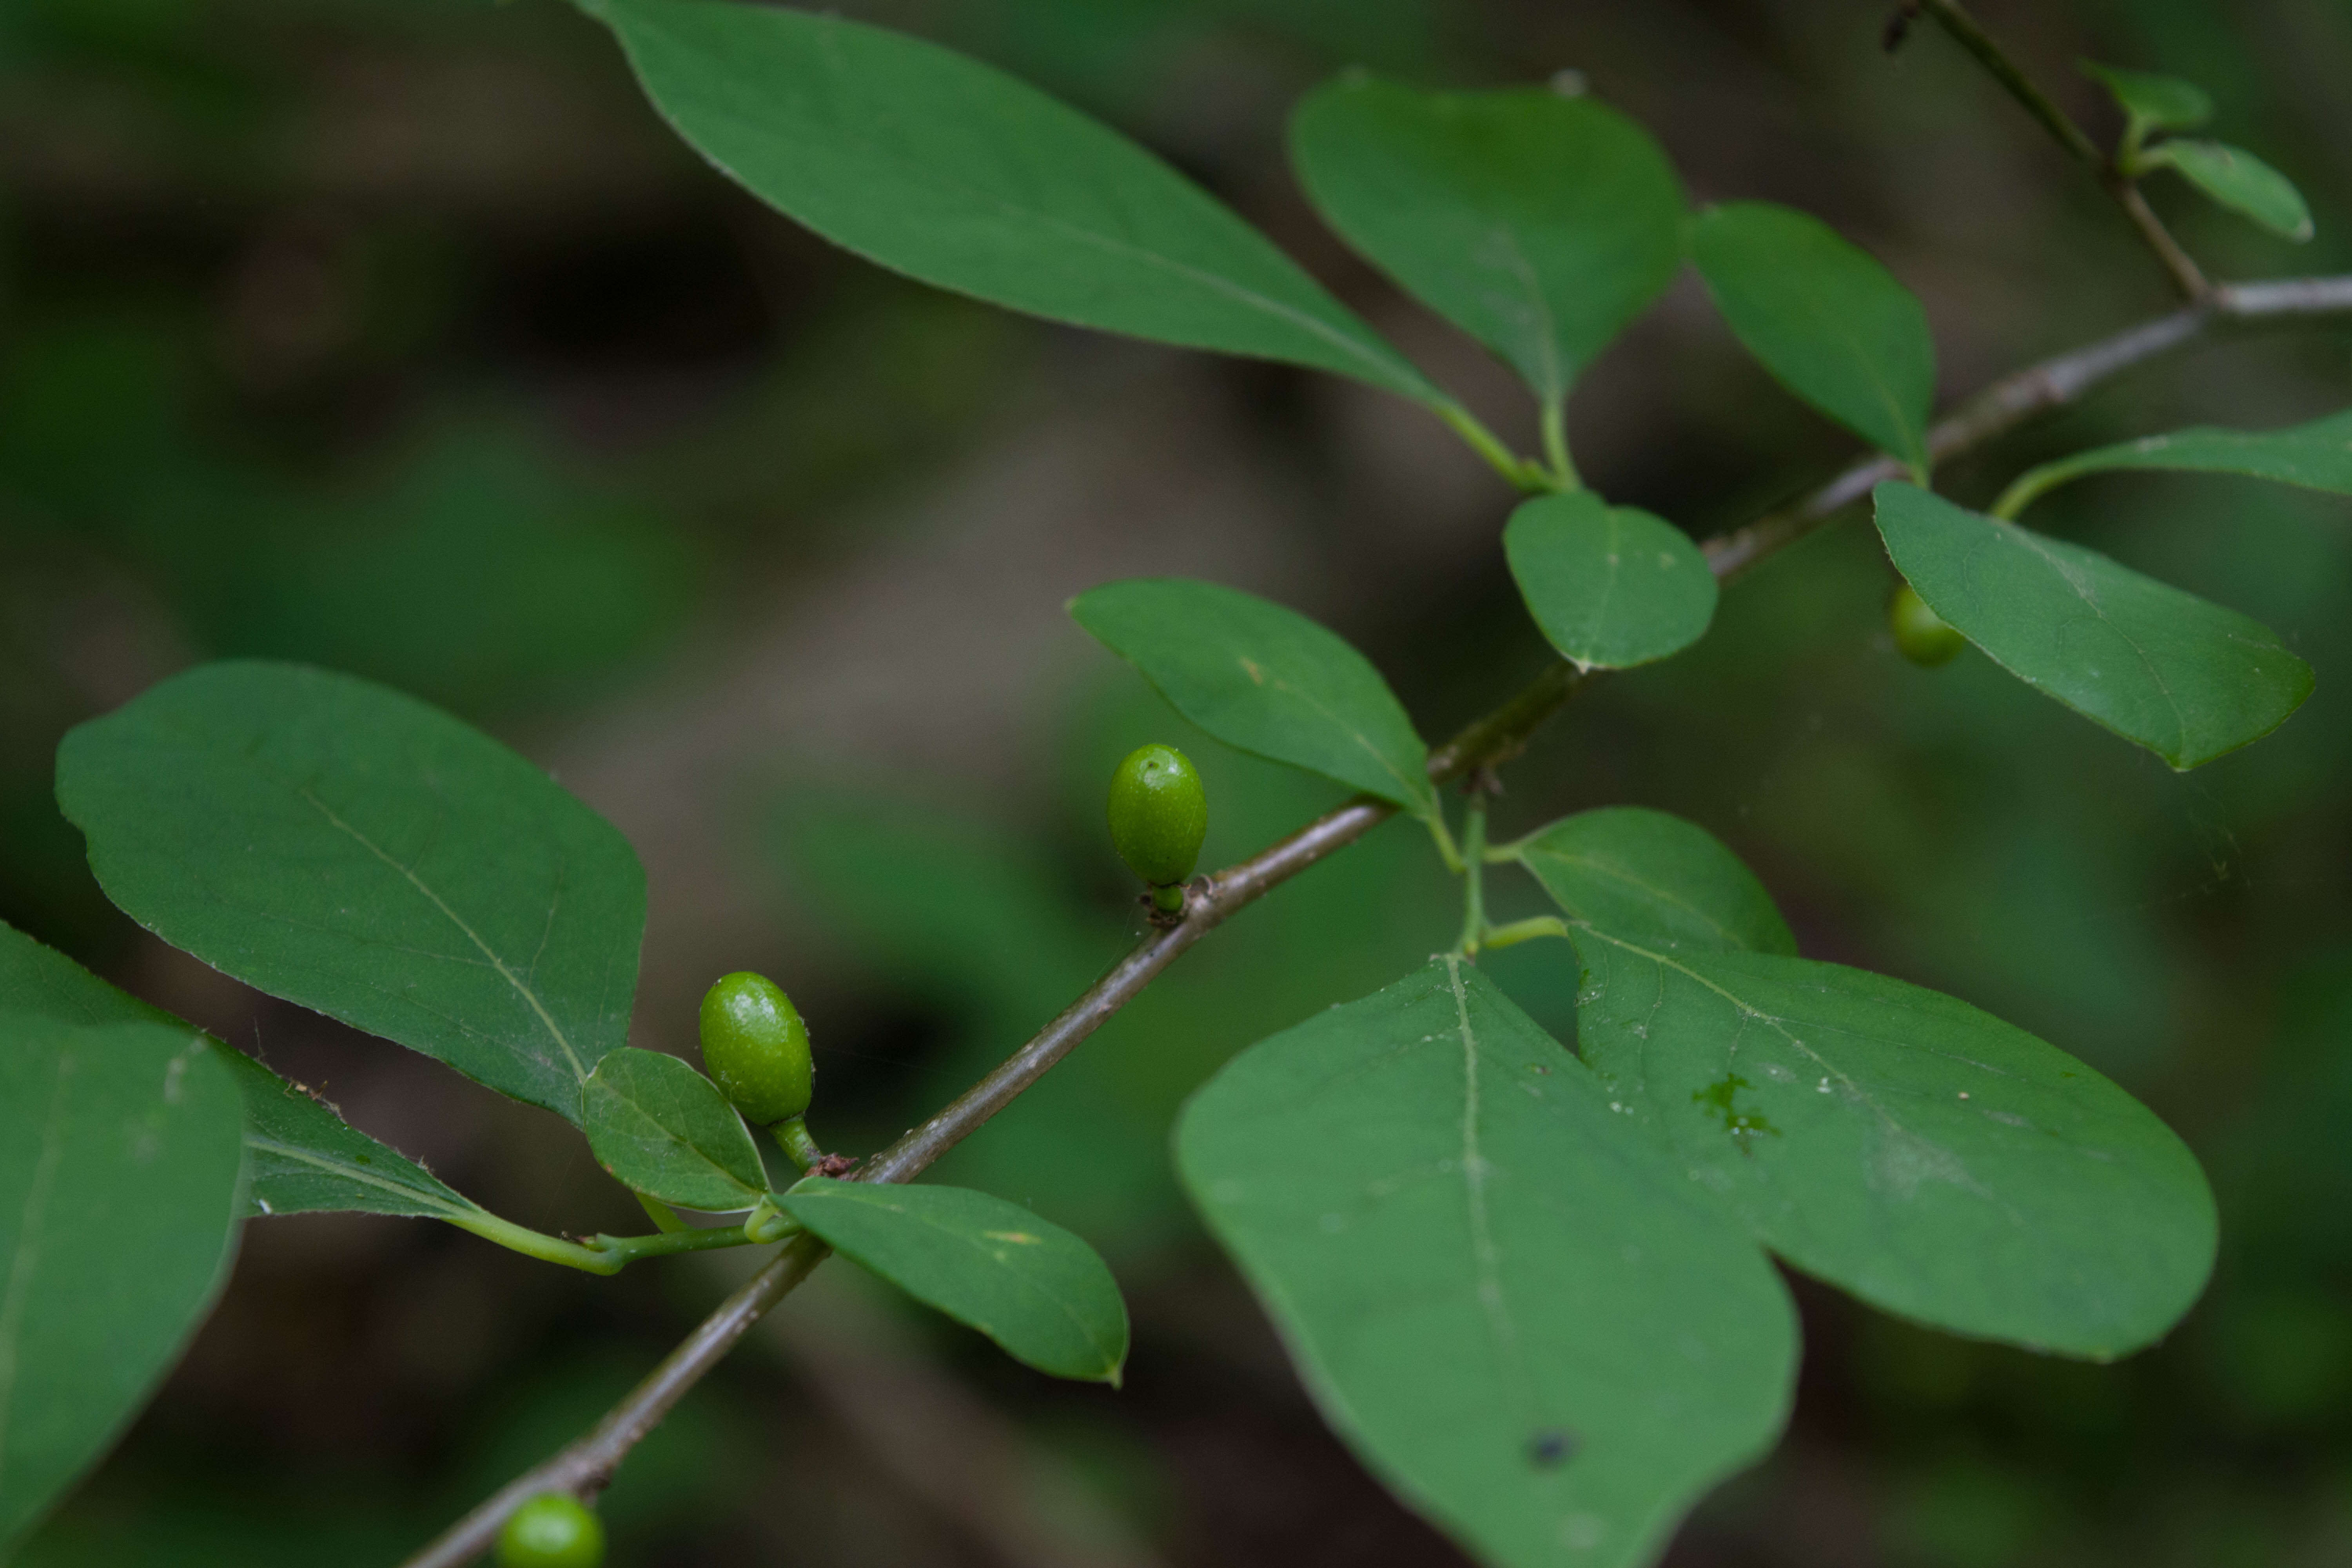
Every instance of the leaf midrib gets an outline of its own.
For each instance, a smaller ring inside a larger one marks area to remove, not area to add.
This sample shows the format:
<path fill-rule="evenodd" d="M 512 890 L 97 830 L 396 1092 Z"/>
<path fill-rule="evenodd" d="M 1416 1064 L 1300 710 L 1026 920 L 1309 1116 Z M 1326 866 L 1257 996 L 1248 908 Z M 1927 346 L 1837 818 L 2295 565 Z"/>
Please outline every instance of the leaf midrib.
<path fill-rule="evenodd" d="M 437 1213 L 451 1215 L 478 1211 L 478 1206 L 458 1195 L 410 1185 L 373 1172 L 360 1169 L 341 1160 L 261 1135 L 249 1130 L 244 1134 L 247 1148 L 314 1166 L 354 1184 L 376 1188 L 433 1206 Z"/>
<path fill-rule="evenodd" d="M 1503 1290 L 1499 1251 L 1495 1245 L 1486 1195 L 1486 1167 L 1479 1142 L 1480 1100 L 1477 1043 L 1461 973 L 1462 958 L 1449 953 L 1444 959 L 1463 1047 L 1464 1106 L 1460 1127 L 1462 1169 L 1473 1258 L 1477 1276 L 1476 1295 L 1497 1355 L 1498 1368 L 1510 1385 L 1524 1391 L 1530 1386 L 1517 1328 Z"/>
<path fill-rule="evenodd" d="M 528 1004 L 546 1031 L 562 1051 L 577 1082 L 584 1083 L 588 1071 L 538 994 L 446 900 L 417 875 L 343 819 L 305 786 L 297 786 L 295 793 L 333 826 L 402 876 L 479 951 L 490 965 Z M 546 938 L 543 931 L 541 947 L 543 952 Z"/>
<path fill-rule="evenodd" d="M 719 1163 L 717 1157 L 692 1137 L 672 1127 L 664 1117 L 637 1094 L 623 1088 L 619 1081 L 604 1080 L 614 1100 L 636 1113 L 665 1138 L 671 1148 L 686 1152 L 730 1185 L 755 1200 L 761 1195 L 761 1186 L 746 1184 L 741 1176 Z"/>

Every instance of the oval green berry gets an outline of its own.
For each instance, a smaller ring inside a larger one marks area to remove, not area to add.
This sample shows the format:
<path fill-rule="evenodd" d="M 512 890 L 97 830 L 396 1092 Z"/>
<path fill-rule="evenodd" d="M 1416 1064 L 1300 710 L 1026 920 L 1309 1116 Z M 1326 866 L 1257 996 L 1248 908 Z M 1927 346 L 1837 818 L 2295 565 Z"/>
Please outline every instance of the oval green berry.
<path fill-rule="evenodd" d="M 528 1500 L 509 1516 L 499 1536 L 497 1560 L 501 1568 L 597 1568 L 604 1557 L 605 1542 L 604 1528 L 595 1514 L 567 1492 L 546 1492 Z"/>
<path fill-rule="evenodd" d="M 751 972 L 736 972 L 723 976 L 709 988 L 699 1007 L 699 1036 L 706 1068 L 725 1094 L 751 1122 L 763 1127 L 804 1114 L 811 1102 L 814 1073 L 807 1026 L 783 991 L 768 978 Z"/>
<path fill-rule="evenodd" d="M 1933 668 L 1948 662 L 1969 644 L 1965 636 L 1937 615 L 1907 583 L 1900 584 L 1888 602 L 1887 619 L 1898 649 L 1909 661 L 1924 668 Z"/>
<path fill-rule="evenodd" d="M 1159 889 L 1184 882 L 1193 871 L 1205 834 L 1207 817 L 1204 790 L 1196 769 L 1183 752 L 1164 744 L 1149 744 L 1130 752 L 1115 772 L 1108 793 L 1108 817 L 1112 840 L 1122 859 L 1145 883 Z"/>

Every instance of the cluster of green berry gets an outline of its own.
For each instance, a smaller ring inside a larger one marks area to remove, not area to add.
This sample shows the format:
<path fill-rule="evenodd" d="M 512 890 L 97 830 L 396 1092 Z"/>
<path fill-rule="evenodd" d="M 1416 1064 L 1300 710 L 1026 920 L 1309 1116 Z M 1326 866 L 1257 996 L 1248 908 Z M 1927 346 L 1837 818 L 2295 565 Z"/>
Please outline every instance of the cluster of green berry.
<path fill-rule="evenodd" d="M 823 1160 L 803 1123 L 814 1092 L 814 1069 L 807 1025 L 784 992 L 764 975 L 746 971 L 725 974 L 709 988 L 699 1007 L 698 1030 L 705 1066 L 712 1080 L 750 1121 L 771 1131 L 804 1169 Z M 1152 743 L 1125 758 L 1112 778 L 1107 805 L 1109 830 L 1118 854 L 1147 887 L 1157 916 L 1180 917 L 1206 831 L 1205 793 L 1191 759 L 1173 747 Z M 509 1517 L 499 1538 L 498 1561 L 502 1568 L 597 1568 L 604 1552 L 604 1531 L 594 1513 L 570 1493 L 551 1491 L 531 1498 Z"/>

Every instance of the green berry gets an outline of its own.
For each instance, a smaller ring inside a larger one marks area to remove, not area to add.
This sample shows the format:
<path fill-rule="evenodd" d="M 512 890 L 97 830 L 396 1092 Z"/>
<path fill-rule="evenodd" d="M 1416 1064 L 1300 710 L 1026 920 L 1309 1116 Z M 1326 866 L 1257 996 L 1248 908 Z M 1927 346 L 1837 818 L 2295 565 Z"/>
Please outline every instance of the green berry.
<path fill-rule="evenodd" d="M 501 1568 L 597 1568 L 604 1556 L 605 1541 L 604 1528 L 595 1514 L 567 1492 L 546 1492 L 528 1500 L 509 1516 L 499 1536 L 497 1560 Z"/>
<path fill-rule="evenodd" d="M 1887 619 L 1898 649 L 1906 659 L 1926 668 L 1948 663 L 1969 644 L 1966 637 L 1937 615 L 1906 582 L 1898 585 L 1887 605 Z"/>
<path fill-rule="evenodd" d="M 1170 746 L 1150 743 L 1130 753 L 1115 772 L 1108 793 L 1108 817 L 1112 840 L 1122 859 L 1146 883 L 1157 889 L 1181 884 L 1192 874 L 1205 834 L 1207 816 L 1204 791 L 1197 771 L 1185 754 Z"/>
<path fill-rule="evenodd" d="M 811 1102 L 814 1073 L 807 1026 L 782 990 L 768 978 L 751 972 L 738 972 L 722 976 L 707 993 L 699 1007 L 699 1037 L 706 1068 L 728 1098 L 756 1125 L 766 1126 L 804 1114 Z"/>

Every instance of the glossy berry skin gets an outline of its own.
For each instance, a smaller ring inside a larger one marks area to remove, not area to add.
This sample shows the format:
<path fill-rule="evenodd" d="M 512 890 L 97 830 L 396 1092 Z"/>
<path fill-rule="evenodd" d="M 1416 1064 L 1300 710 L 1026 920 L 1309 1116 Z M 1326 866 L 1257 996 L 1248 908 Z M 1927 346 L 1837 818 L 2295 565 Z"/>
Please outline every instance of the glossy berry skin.
<path fill-rule="evenodd" d="M 1193 764 L 1182 752 L 1170 746 L 1150 743 L 1131 752 L 1116 770 L 1108 791 L 1108 819 L 1113 843 L 1124 862 L 1145 882 L 1158 889 L 1183 882 L 1192 874 L 1205 834 L 1207 817 L 1204 789 Z"/>
<path fill-rule="evenodd" d="M 498 1538 L 497 1561 L 501 1568 L 597 1568 L 604 1559 L 605 1541 L 604 1529 L 596 1515 L 568 1493 L 548 1491 L 528 1500 L 510 1515 Z"/>
<path fill-rule="evenodd" d="M 1897 648 L 1906 659 L 1926 668 L 1946 664 L 1969 645 L 1966 637 L 1942 619 L 1907 583 L 1899 584 L 1887 605 L 1887 617 Z"/>
<path fill-rule="evenodd" d="M 766 1126 L 804 1114 L 811 1101 L 814 1075 L 807 1026 L 787 996 L 773 982 L 753 972 L 737 972 L 721 977 L 707 993 L 699 1007 L 699 1037 L 706 1068 L 728 1098 L 756 1125 Z"/>

